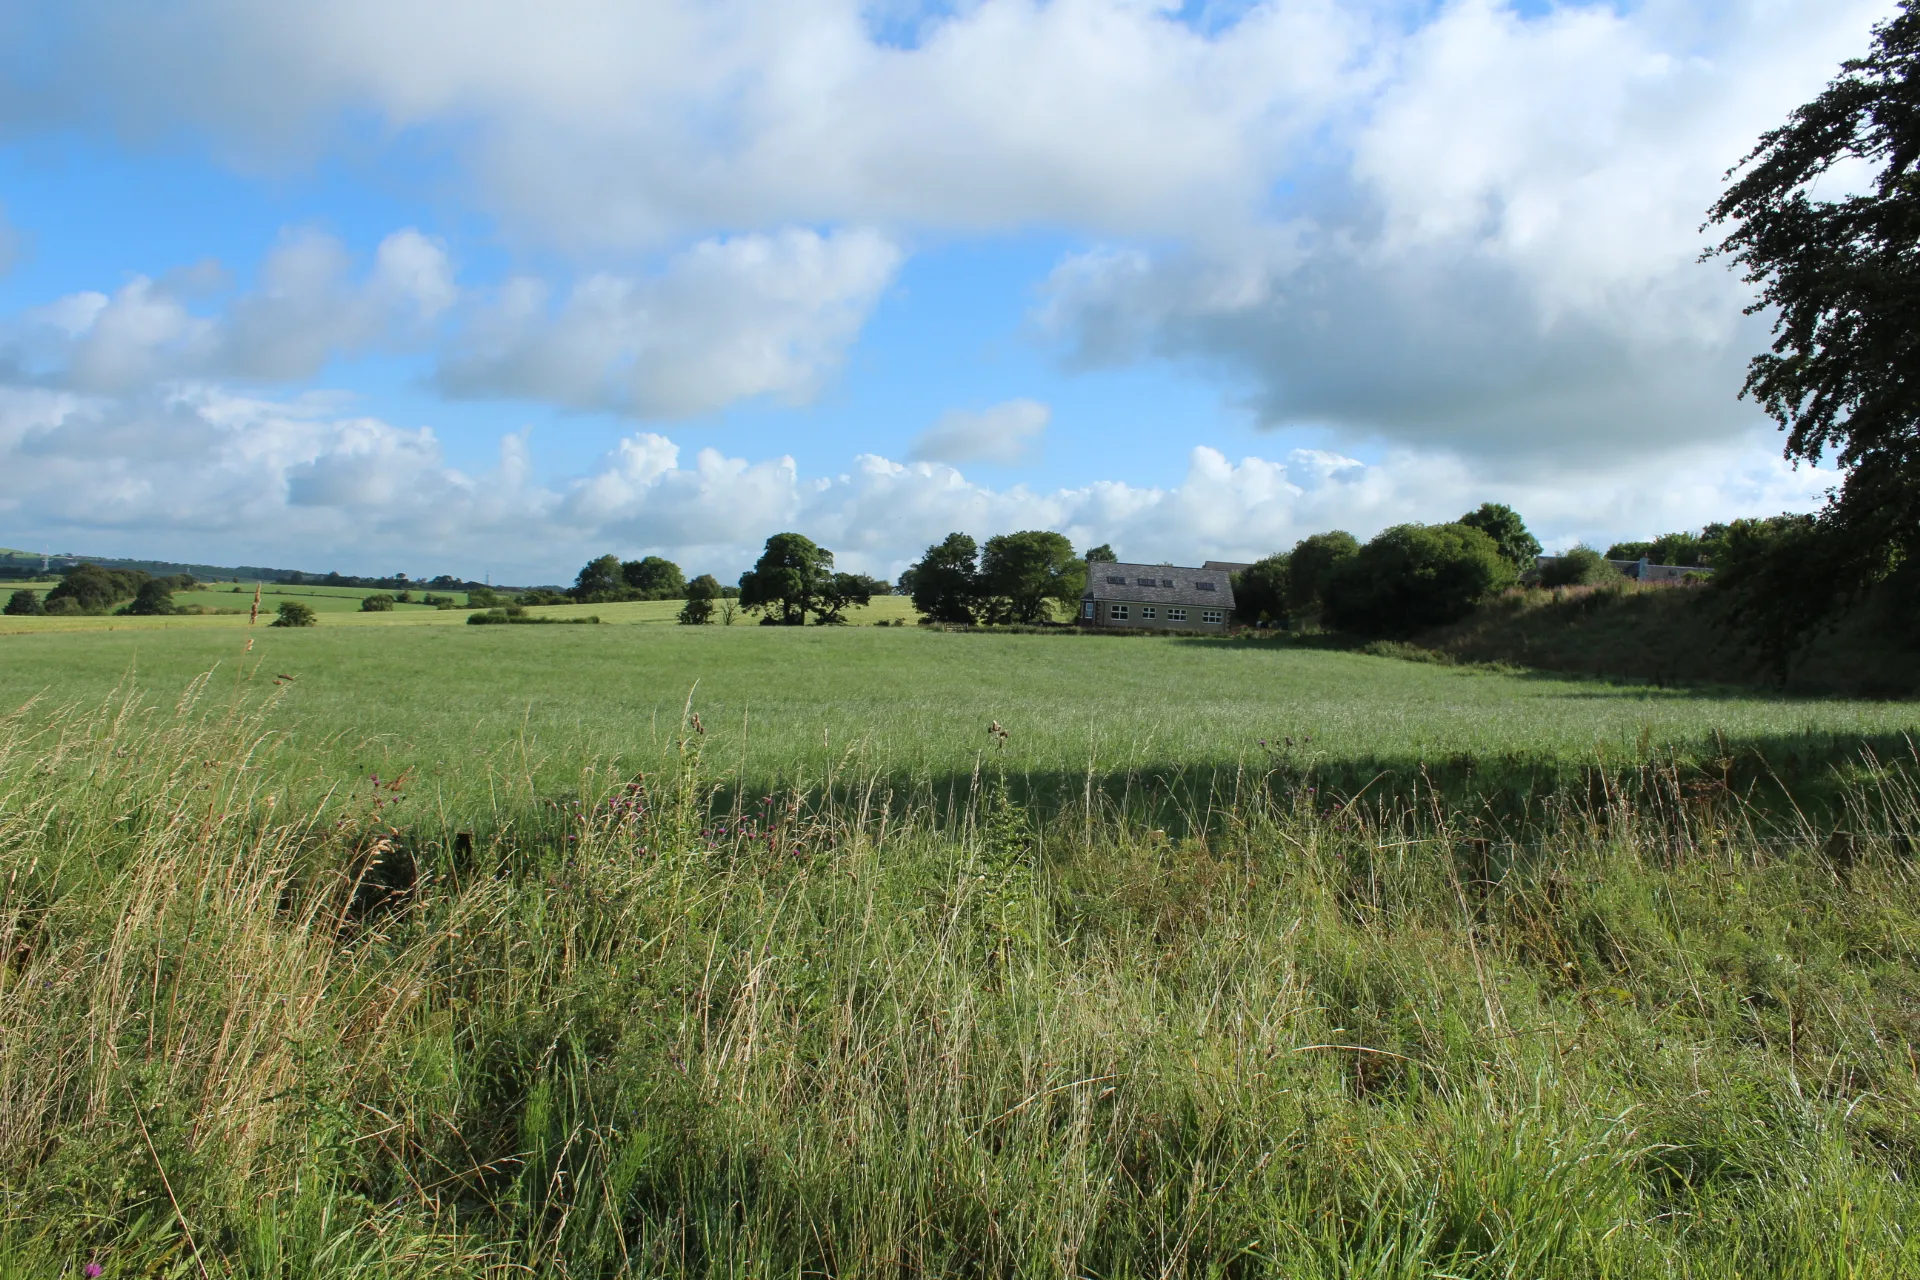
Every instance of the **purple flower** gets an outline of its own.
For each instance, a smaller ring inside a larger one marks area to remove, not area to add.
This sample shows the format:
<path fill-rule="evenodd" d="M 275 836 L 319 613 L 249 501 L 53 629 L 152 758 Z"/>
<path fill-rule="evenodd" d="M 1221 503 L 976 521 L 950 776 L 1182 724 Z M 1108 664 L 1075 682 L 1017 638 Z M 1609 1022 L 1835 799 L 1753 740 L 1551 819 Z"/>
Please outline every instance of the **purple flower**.
<path fill-rule="evenodd" d="M 103 1268 L 97 1263 L 89 1262 L 83 1269 L 83 1275 L 90 1278 L 95 1278 L 100 1277 L 103 1273 Z"/>

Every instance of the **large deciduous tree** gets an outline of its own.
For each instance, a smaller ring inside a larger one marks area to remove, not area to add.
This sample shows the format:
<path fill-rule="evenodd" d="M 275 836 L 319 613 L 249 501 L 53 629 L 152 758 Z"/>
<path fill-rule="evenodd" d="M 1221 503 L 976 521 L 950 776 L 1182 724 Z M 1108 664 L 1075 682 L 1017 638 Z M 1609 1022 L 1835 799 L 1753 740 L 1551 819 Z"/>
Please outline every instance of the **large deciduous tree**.
<path fill-rule="evenodd" d="M 1330 621 L 1341 630 L 1377 636 L 1404 635 L 1459 620 L 1482 601 L 1516 581 L 1515 568 L 1485 532 L 1458 524 L 1427 526 L 1408 524 L 1386 529 L 1334 570 L 1326 593 L 1326 607 Z"/>
<path fill-rule="evenodd" d="M 765 621 L 780 625 L 803 626 L 807 612 L 817 609 L 822 590 L 829 585 L 833 569 L 833 554 L 800 534 L 788 532 L 770 536 L 758 561 L 740 580 L 740 607 L 762 613 Z"/>
<path fill-rule="evenodd" d="M 1458 524 L 1480 530 L 1492 539 L 1506 558 L 1521 572 L 1532 568 L 1542 549 L 1541 545 L 1527 528 L 1521 516 L 1509 506 L 1496 503 L 1486 503 L 1459 518 Z"/>
<path fill-rule="evenodd" d="M 620 565 L 621 576 L 626 586 L 638 599 L 653 600 L 688 598 L 688 584 L 682 569 L 674 562 L 659 556 L 649 556 L 640 560 L 624 562 Z"/>
<path fill-rule="evenodd" d="M 1712 252 L 1729 257 L 1760 292 L 1750 311 L 1774 314 L 1773 346 L 1751 360 L 1742 394 L 1753 398 L 1787 431 L 1786 456 L 1815 463 L 1830 454 L 1847 472 L 1814 526 L 1783 542 L 1798 559 L 1798 572 L 1763 576 L 1786 593 L 1750 592 L 1745 611 L 1763 634 L 1799 635 L 1831 614 L 1840 597 L 1880 581 L 1920 548 L 1920 249 L 1920 0 L 1903 0 L 1899 14 L 1878 27 L 1868 56 L 1846 62 L 1824 91 L 1759 140 L 1710 212 L 1711 223 L 1730 228 Z"/>
<path fill-rule="evenodd" d="M 978 549 L 975 539 L 963 533 L 951 533 L 940 543 L 928 547 L 921 560 L 912 566 L 903 577 L 915 609 L 928 620 L 941 623 L 968 624 L 975 621 L 974 611 L 979 590 L 977 557 Z"/>
<path fill-rule="evenodd" d="M 1343 562 L 1357 553 L 1360 544 L 1353 535 L 1343 530 L 1313 535 L 1298 542 L 1290 555 L 1287 603 L 1291 617 L 1297 622 L 1304 617 L 1317 616 L 1323 609 L 1327 589 L 1334 573 Z"/>
<path fill-rule="evenodd" d="M 1052 601 L 1075 607 L 1085 585 L 1085 564 L 1074 555 L 1070 541 L 1063 535 L 1052 531 L 1025 531 L 988 538 L 982 553 L 980 579 L 989 621 L 1029 624 L 1049 622 Z"/>
<path fill-rule="evenodd" d="M 1289 623 L 1288 598 L 1290 579 L 1290 557 L 1283 553 L 1268 556 L 1232 576 L 1236 616 L 1241 622 L 1285 627 Z"/>
<path fill-rule="evenodd" d="M 570 593 L 574 599 L 584 603 L 597 603 L 620 599 L 625 594 L 626 585 L 622 570 L 622 564 L 617 555 L 607 554 L 588 562 L 580 571 Z"/>

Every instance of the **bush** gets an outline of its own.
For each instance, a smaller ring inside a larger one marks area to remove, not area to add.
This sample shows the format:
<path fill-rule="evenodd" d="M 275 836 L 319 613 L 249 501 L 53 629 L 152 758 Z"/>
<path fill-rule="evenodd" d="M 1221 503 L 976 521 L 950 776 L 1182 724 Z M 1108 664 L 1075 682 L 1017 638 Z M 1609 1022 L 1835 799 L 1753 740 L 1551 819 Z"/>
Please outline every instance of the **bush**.
<path fill-rule="evenodd" d="M 4 610 L 6 616 L 43 616 L 46 611 L 38 594 L 32 590 L 22 589 L 13 592 Z"/>
<path fill-rule="evenodd" d="M 710 575 L 704 574 L 685 584 L 686 602 L 678 616 L 678 621 L 683 625 L 709 625 L 712 621 L 714 610 L 713 600 L 719 596 L 720 584 Z"/>
<path fill-rule="evenodd" d="M 283 628 L 310 627 L 317 625 L 317 615 L 311 607 L 299 601 L 283 601 L 277 608 L 278 617 L 270 626 Z"/>
<path fill-rule="evenodd" d="M 1480 530 L 1457 524 L 1429 526 L 1406 524 L 1385 530 L 1334 570 L 1325 602 L 1330 621 L 1339 629 L 1371 636 L 1400 636 L 1463 619 L 1479 603 L 1515 582 L 1515 568 L 1492 539 Z"/>
<path fill-rule="evenodd" d="M 394 596 L 384 593 L 376 593 L 363 598 L 360 607 L 361 612 L 378 612 L 393 611 L 396 601 Z"/>
<path fill-rule="evenodd" d="M 127 615 L 142 616 L 157 616 L 177 613 L 169 581 L 162 579 L 151 579 L 141 585 L 132 603 L 123 610 Z"/>
<path fill-rule="evenodd" d="M 1540 569 L 1539 578 L 1540 584 L 1546 587 L 1591 586 L 1621 579 L 1622 575 L 1610 562 L 1592 547 L 1577 546 L 1567 552 L 1546 562 Z"/>
<path fill-rule="evenodd" d="M 597 624 L 601 621 L 597 615 L 580 618 L 559 618 L 531 615 L 522 607 L 513 605 L 470 614 L 467 621 L 469 625 L 552 625 Z"/>

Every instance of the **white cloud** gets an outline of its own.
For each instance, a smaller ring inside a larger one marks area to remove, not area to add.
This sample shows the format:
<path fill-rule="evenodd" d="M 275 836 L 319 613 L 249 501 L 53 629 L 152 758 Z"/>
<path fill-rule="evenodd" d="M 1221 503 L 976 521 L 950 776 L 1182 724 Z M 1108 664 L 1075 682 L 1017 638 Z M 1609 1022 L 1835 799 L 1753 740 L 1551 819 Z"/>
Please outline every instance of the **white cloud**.
<path fill-rule="evenodd" d="M 1052 415 L 1049 406 L 1029 399 L 1015 399 L 978 412 L 951 410 L 914 441 L 910 455 L 914 460 L 960 463 L 976 461 L 1015 466 L 1032 458 L 1039 445 Z"/>
<path fill-rule="evenodd" d="M 572 247 L 654 245 L 716 228 L 903 221 L 987 230 L 1044 222 L 1088 223 L 1123 233 L 1183 231 L 1193 222 L 1248 216 L 1265 201 L 1270 177 L 1320 128 L 1327 111 L 1370 83 L 1369 63 L 1395 5 L 1306 0 L 1249 4 L 1208 32 L 1182 21 L 1173 5 L 1139 0 L 980 0 L 923 9 L 911 48 L 877 37 L 868 0 L 558 0 L 532 7 L 503 0 L 347 0 L 318 9 L 252 0 L 180 0 L 161 12 L 119 0 L 72 0 L 9 65 L 0 111 L 41 121 L 97 121 L 135 135 L 200 130 L 249 163 L 284 167 L 290 155 L 311 156 L 371 116 L 392 136 L 423 135 L 433 149 L 459 156 L 472 195 L 523 235 Z"/>
<path fill-rule="evenodd" d="M 1759 414 L 1736 399 L 1746 357 L 1765 347 L 1765 320 L 1741 316 L 1748 290 L 1720 264 L 1695 261 L 1707 242 L 1698 227 L 1727 167 L 1862 46 L 1886 0 L 1708 7 L 1668 0 L 1628 7 L 1566 6 L 1529 20 L 1493 0 L 1457 0 L 1394 47 L 1391 72 L 1349 130 L 1346 166 L 1298 184 L 1292 221 L 1148 251 L 1123 245 L 1069 255 L 1050 278 L 1042 320 L 1082 366 L 1163 356 L 1226 372 L 1266 424 L 1315 424 L 1428 449 L 1461 450 L 1497 464 L 1580 465 L 1622 449 L 1661 451 L 1750 432 Z"/>
<path fill-rule="evenodd" d="M 179 385 L 162 394 L 118 399 L 42 390 L 0 389 L 0 513 L 15 540 L 102 553 L 133 539 L 144 553 L 317 568 L 332 566 L 473 573 L 486 566 L 522 581 L 555 580 L 601 551 L 667 553 L 688 566 L 730 577 L 749 564 L 767 535 L 797 528 L 836 551 L 844 567 L 893 576 L 930 543 L 958 528 L 980 537 L 1025 528 L 1059 529 L 1083 547 L 1103 542 L 1142 560 L 1247 559 L 1285 548 L 1306 534 L 1342 526 L 1362 536 L 1402 520 L 1447 520 L 1487 499 L 1512 502 L 1553 545 L 1699 525 L 1709 519 L 1810 507 L 1833 473 L 1791 470 L 1751 448 L 1700 447 L 1678 467 L 1645 468 L 1632 459 L 1567 480 L 1489 484 L 1458 458 L 1406 450 L 1369 465 L 1328 451 L 1294 450 L 1282 459 L 1230 458 L 1205 445 L 1192 449 L 1184 476 L 1161 487 L 1105 481 L 1047 491 L 982 486 L 952 466 L 863 455 L 842 475 L 803 476 L 790 456 L 752 461 L 701 448 L 688 465 L 673 440 L 647 431 L 625 438 L 590 472 L 561 482 L 536 482 L 527 437 L 507 435 L 496 466 L 476 475 L 448 465 L 435 432 L 336 413 L 323 401 L 270 402 L 203 385 Z"/>
<path fill-rule="evenodd" d="M 824 235 L 803 228 L 778 233 L 705 240 L 670 259 L 661 275 L 645 279 L 598 273 L 580 282 L 556 310 L 545 283 L 526 278 L 510 280 L 491 303 L 472 316 L 454 350 L 444 357 L 436 380 L 454 396 L 504 395 L 538 399 L 570 407 L 607 409 L 645 418 L 680 418 L 711 412 L 741 399 L 765 395 L 790 403 L 808 400 L 835 369 L 902 260 L 892 241 L 872 231 L 850 230 Z"/>
<path fill-rule="evenodd" d="M 421 340 L 458 297 L 443 245 L 411 228 L 390 234 L 379 244 L 372 268 L 360 280 L 351 279 L 351 258 L 338 239 L 308 231 L 288 233 L 262 263 L 258 288 L 233 300 L 222 315 L 196 314 L 187 303 L 219 273 L 211 264 L 163 278 L 135 277 L 110 296 L 97 291 L 80 291 L 24 313 L 4 342 L 13 362 L 56 384 L 87 392 L 125 393 L 178 377 L 211 375 L 270 380 L 294 380 L 314 376 L 332 356 Z"/>

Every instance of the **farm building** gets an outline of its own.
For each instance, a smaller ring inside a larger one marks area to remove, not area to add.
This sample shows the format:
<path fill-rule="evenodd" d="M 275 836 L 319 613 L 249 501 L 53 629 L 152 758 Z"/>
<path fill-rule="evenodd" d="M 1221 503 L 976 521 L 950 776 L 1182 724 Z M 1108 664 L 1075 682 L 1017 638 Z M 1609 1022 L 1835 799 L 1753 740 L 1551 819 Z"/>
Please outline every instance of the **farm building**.
<path fill-rule="evenodd" d="M 1116 563 L 1090 564 L 1079 620 L 1081 626 L 1176 630 L 1224 631 L 1235 604 L 1230 572 L 1226 569 Z"/>

